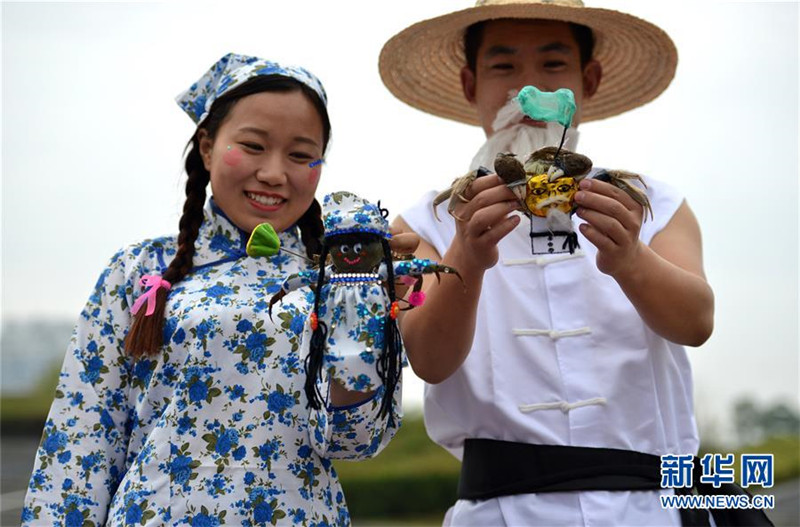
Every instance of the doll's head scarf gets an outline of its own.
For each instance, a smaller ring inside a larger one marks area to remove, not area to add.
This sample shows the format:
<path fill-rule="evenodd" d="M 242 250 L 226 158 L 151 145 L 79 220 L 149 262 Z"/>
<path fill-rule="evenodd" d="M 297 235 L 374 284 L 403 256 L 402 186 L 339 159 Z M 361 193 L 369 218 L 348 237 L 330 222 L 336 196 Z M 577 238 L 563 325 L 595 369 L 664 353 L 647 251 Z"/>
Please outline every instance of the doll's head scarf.
<path fill-rule="evenodd" d="M 389 231 L 389 224 L 382 209 L 377 205 L 373 204 L 350 192 L 343 191 L 326 195 L 323 201 L 323 221 L 326 238 L 343 234 L 358 233 L 372 233 L 387 239 L 391 238 Z"/>

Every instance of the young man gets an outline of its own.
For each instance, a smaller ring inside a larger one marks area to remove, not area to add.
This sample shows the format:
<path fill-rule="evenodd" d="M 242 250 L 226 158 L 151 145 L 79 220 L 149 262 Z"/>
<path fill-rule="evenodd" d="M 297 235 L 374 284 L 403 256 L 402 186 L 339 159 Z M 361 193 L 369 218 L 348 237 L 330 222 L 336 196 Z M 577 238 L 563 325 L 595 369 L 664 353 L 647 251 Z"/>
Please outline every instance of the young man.
<path fill-rule="evenodd" d="M 700 346 L 713 328 L 713 295 L 703 273 L 700 229 L 692 212 L 675 188 L 646 178 L 654 219 L 643 222 L 643 208 L 626 193 L 603 181 L 585 178 L 576 197 L 580 251 L 532 257 L 528 221 L 515 212 L 519 202 L 496 174 L 476 178 L 448 215 L 440 206 L 438 222 L 433 215 L 431 192 L 394 222 L 395 231 L 418 233 L 423 240 L 416 254 L 458 268 L 465 282 L 426 283 L 427 303 L 405 314 L 401 321 L 407 352 L 414 371 L 426 382 L 425 417 L 429 435 L 463 461 L 459 498 L 445 521 L 455 525 L 659 525 L 680 523 L 679 511 L 661 509 L 658 455 L 696 454 L 699 441 L 693 413 L 691 370 L 683 345 Z M 497 152 L 512 151 L 523 159 L 533 150 L 515 151 L 518 145 L 556 146 L 558 139 L 539 123 L 522 119 L 502 126 L 495 118 L 514 92 L 529 84 L 545 91 L 570 88 L 578 104 L 574 124 L 617 114 L 652 100 L 666 88 L 675 72 L 677 53 L 670 37 L 652 24 L 619 12 L 583 7 L 579 1 L 485 0 L 472 8 L 418 23 L 391 38 L 380 55 L 383 82 L 400 99 L 426 112 L 482 127 L 488 139 L 471 166 L 491 166 Z"/>

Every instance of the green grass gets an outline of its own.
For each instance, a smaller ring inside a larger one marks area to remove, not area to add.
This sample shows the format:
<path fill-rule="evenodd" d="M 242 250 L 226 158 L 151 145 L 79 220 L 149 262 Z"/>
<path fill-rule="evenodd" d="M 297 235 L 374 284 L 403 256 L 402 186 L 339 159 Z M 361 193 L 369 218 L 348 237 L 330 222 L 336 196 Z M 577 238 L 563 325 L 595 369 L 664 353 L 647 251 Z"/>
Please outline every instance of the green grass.
<path fill-rule="evenodd" d="M 785 481 L 795 478 L 800 477 L 800 437 L 776 437 L 770 438 L 759 444 L 747 446 L 736 452 L 735 458 L 736 462 L 736 480 L 739 481 L 739 462 L 742 453 L 773 454 L 774 479 L 776 484 Z"/>
<path fill-rule="evenodd" d="M 31 427 L 38 428 L 37 434 L 41 432 L 41 425 L 45 420 L 53 401 L 61 367 L 54 367 L 48 373 L 28 395 L 17 397 L 3 396 L 0 400 L 0 427 L 16 427 L 18 432 L 31 433 Z"/>
<path fill-rule="evenodd" d="M 725 455 L 729 453 L 734 454 L 734 463 L 735 481 L 740 482 L 741 454 L 773 454 L 774 480 L 776 484 L 800 477 L 800 436 L 775 436 L 767 439 L 759 443 L 745 446 L 734 450 L 727 448 L 722 448 L 712 444 L 702 444 L 698 456 L 702 458 L 707 453 Z M 749 490 L 757 489 L 760 487 L 753 487 Z"/>

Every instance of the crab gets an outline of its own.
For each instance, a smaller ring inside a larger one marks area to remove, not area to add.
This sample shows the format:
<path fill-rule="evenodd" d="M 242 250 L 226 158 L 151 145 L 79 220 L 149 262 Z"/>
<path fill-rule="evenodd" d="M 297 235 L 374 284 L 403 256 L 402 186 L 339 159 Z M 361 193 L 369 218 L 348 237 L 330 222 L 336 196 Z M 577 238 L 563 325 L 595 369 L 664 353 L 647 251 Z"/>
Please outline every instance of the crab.
<path fill-rule="evenodd" d="M 578 187 L 578 183 L 588 175 L 592 167 L 592 161 L 587 156 L 551 146 L 539 149 L 530 154 L 523 165 L 513 153 L 501 153 L 497 155 L 494 165 L 495 172 L 515 194 L 520 202 L 520 210 L 527 215 L 547 217 L 556 209 L 569 215 L 576 210 L 573 197 Z M 596 174 L 594 178 L 611 184 L 621 189 L 642 206 L 646 213 L 652 220 L 653 214 L 649 200 L 644 190 L 632 182 L 637 181 L 646 189 L 646 185 L 640 175 L 622 170 L 602 170 Z M 465 203 L 470 201 L 464 194 L 476 178 L 489 173 L 484 167 L 456 179 L 449 188 L 437 195 L 433 201 L 434 214 L 438 221 L 437 206 L 449 199 L 448 212 L 452 215 L 458 200 Z"/>
<path fill-rule="evenodd" d="M 582 179 L 588 174 L 592 167 L 592 161 L 587 157 L 581 154 L 575 153 L 565 149 L 560 149 L 550 146 L 537 150 L 531 154 L 525 162 L 524 171 L 529 174 L 536 174 L 547 173 L 550 181 L 564 176 Z M 495 169 L 499 168 L 496 159 Z M 507 158 L 508 154 L 504 154 L 503 159 Z M 498 158 L 502 157 L 498 154 Z"/>
<path fill-rule="evenodd" d="M 435 218 L 439 221 L 441 221 L 438 216 L 437 207 L 446 200 L 450 199 L 447 210 L 452 217 L 455 209 L 456 201 L 450 198 L 454 196 L 462 202 L 466 203 L 471 201 L 463 195 L 474 180 L 481 175 L 488 173 L 488 169 L 480 168 L 469 172 L 464 176 L 455 179 L 449 188 L 435 196 L 432 205 Z"/>
<path fill-rule="evenodd" d="M 588 173 L 592 166 L 592 162 L 588 157 L 562 149 L 558 151 L 557 147 L 546 147 L 536 151 L 529 156 L 524 166 L 516 158 L 515 154 L 501 153 L 497 155 L 494 166 L 495 171 L 520 200 L 521 210 L 527 213 L 525 202 L 527 192 L 526 185 L 531 175 L 540 174 L 547 174 L 549 181 L 565 176 L 573 177 L 578 181 Z M 464 196 L 466 191 L 476 178 L 491 172 L 482 167 L 453 181 L 450 187 L 436 196 L 433 201 L 434 216 L 438 219 L 437 209 L 438 205 L 449 199 L 448 212 L 452 215 L 457 202 L 451 198 L 456 197 L 460 201 L 465 203 L 471 201 Z M 554 163 L 555 155 L 558 155 L 558 161 Z"/>
<path fill-rule="evenodd" d="M 572 213 L 576 208 L 572 199 L 581 180 L 587 176 L 592 168 L 592 160 L 583 155 L 549 146 L 532 153 L 525 161 L 525 165 L 519 162 L 514 154 L 499 153 L 494 164 L 494 170 L 519 199 L 522 210 L 525 214 L 545 217 L 549 216 L 551 211 L 557 208 L 566 213 Z M 636 181 L 647 187 L 640 175 L 622 170 L 602 170 L 595 175 L 595 179 L 609 183 L 622 190 L 640 204 L 652 219 L 654 210 L 650 207 L 650 201 L 643 190 L 631 182 Z"/>
<path fill-rule="evenodd" d="M 642 206 L 645 211 L 645 220 L 649 214 L 651 220 L 654 218 L 652 208 L 649 199 L 644 190 L 630 182 L 632 181 L 638 181 L 643 187 L 648 188 L 640 175 L 622 170 L 603 170 L 596 175 L 595 179 L 607 182 L 621 189 Z"/>

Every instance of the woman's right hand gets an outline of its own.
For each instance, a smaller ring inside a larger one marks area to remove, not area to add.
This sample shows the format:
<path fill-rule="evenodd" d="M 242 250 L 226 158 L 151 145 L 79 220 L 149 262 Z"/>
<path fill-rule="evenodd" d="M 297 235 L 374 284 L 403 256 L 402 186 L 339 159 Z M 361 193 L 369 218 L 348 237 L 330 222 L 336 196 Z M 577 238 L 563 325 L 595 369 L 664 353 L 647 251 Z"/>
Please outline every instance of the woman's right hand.
<path fill-rule="evenodd" d="M 453 266 L 463 274 L 482 273 L 496 264 L 499 258 L 497 244 L 519 224 L 520 219 L 519 215 L 508 215 L 519 208 L 519 201 L 496 173 L 474 179 L 463 195 L 469 201 L 465 202 L 453 194 L 450 201 L 455 204 L 451 213 L 456 223 L 456 234 L 442 262 Z"/>

